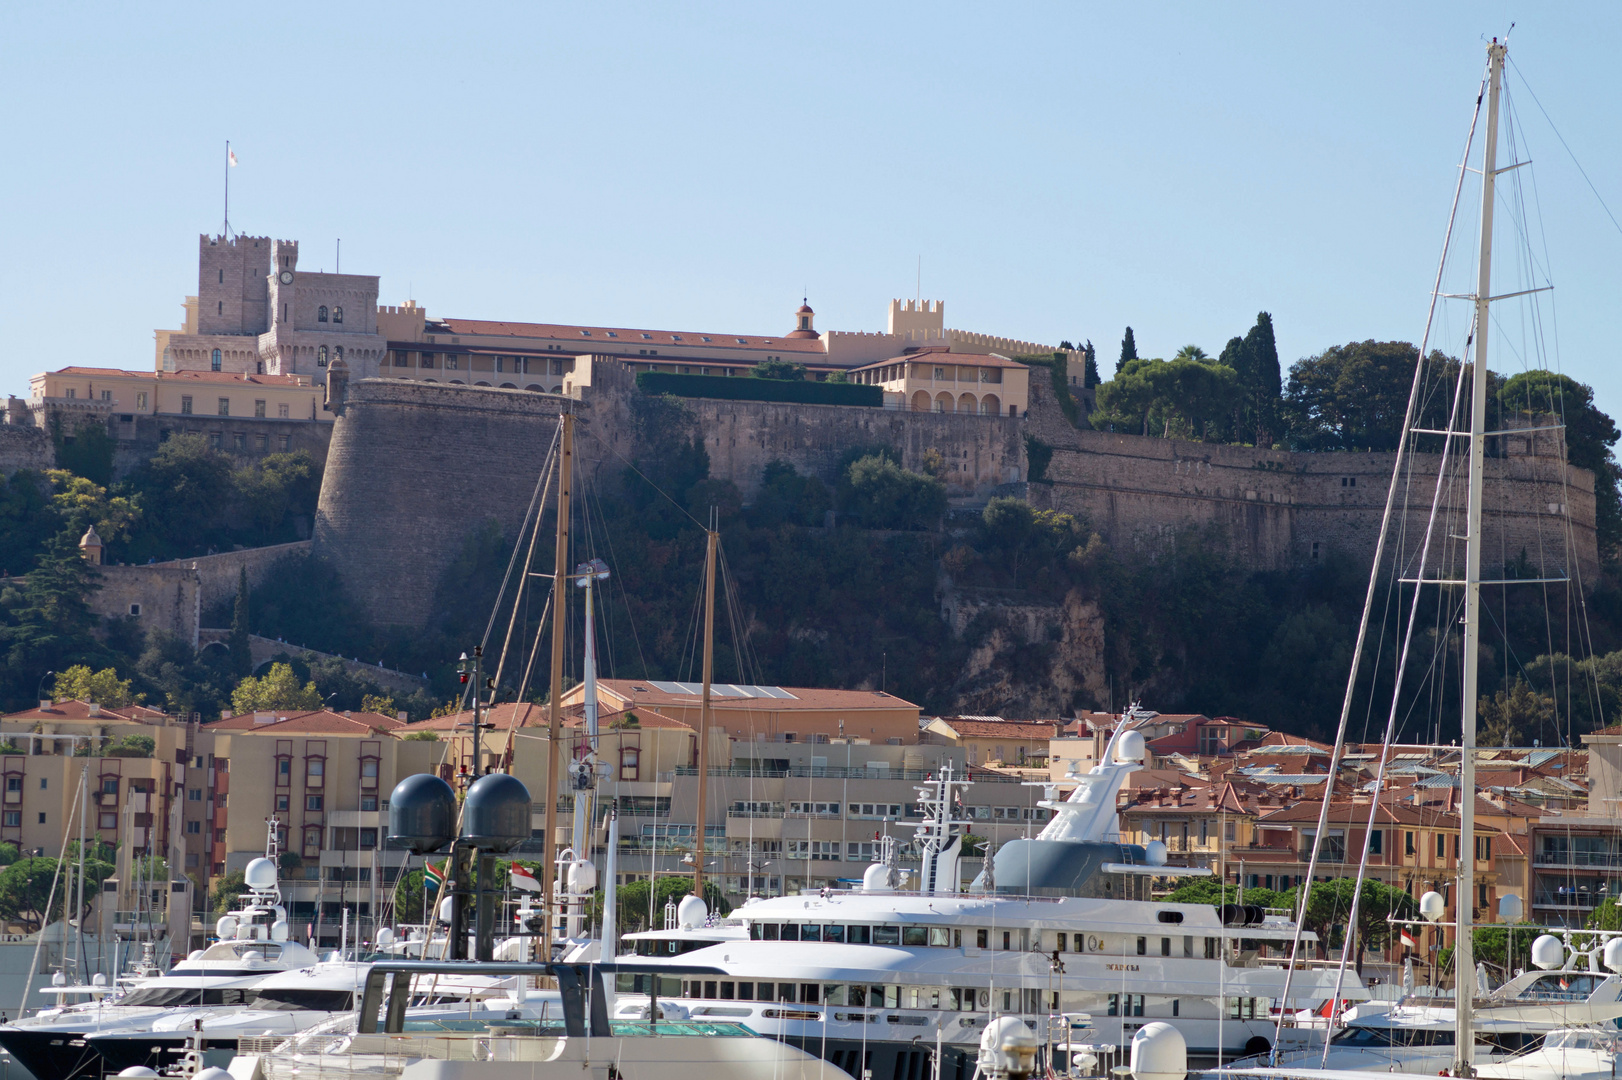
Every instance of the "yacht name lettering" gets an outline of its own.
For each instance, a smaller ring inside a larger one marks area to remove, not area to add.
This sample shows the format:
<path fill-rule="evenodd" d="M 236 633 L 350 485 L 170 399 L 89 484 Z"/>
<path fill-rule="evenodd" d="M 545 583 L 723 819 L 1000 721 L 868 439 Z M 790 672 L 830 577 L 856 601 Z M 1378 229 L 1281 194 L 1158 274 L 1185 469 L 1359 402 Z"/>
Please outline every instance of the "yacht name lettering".
<path fill-rule="evenodd" d="M 1112 964 L 1106 964 L 1106 969 L 1110 971 L 1137 972 L 1140 970 L 1139 965 L 1135 964 Z"/>

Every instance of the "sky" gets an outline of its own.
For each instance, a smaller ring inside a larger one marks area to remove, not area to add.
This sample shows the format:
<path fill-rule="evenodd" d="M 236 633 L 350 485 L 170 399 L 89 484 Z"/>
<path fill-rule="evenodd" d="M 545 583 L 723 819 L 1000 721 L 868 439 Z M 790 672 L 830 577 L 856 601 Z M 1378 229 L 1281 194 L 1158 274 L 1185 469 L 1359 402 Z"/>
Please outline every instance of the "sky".
<path fill-rule="evenodd" d="M 72 364 L 150 369 L 154 329 L 179 326 L 183 296 L 197 292 L 196 236 L 221 231 L 226 140 L 241 161 L 229 174 L 232 230 L 301 241 L 301 266 L 333 270 L 340 237 L 345 272 L 381 275 L 381 303 L 415 299 L 430 315 L 764 334 L 787 331 L 803 295 L 817 311 L 817 329 L 881 331 L 892 296 L 943 299 L 949 327 L 1044 342 L 1093 340 L 1107 376 L 1130 324 L 1142 356 L 1169 356 L 1188 342 L 1215 353 L 1269 310 L 1284 364 L 1353 339 L 1420 339 L 1488 40 L 1514 26 L 1508 84 L 1523 169 L 1496 238 L 1505 267 L 1494 289 L 1553 283 L 1531 324 L 1523 300 L 1505 306 L 1495 369 L 1550 365 L 1596 387 L 1601 407 L 1622 415 L 1622 373 L 1611 357 L 1622 254 L 1622 100 L 1612 73 L 1622 5 L 1520 5 L 1489 2 L 1416 4 L 680 4 L 13 4 L 0 13 L 0 72 L 7 165 L 0 175 L 0 372 L 7 392 L 25 396 L 29 374 Z M 1461 207 L 1454 291 L 1469 291 L 1479 178 L 1469 175 Z M 1446 303 L 1436 342 L 1457 354 L 1469 313 Z"/>

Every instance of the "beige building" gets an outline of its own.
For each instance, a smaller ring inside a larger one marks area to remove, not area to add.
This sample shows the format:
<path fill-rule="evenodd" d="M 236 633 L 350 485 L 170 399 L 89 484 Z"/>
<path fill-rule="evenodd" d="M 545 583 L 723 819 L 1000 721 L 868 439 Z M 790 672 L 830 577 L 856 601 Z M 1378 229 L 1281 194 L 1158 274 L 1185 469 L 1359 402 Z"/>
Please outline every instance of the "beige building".
<path fill-rule="evenodd" d="M 217 771 L 219 820 L 211 856 L 215 875 L 241 869 L 252 859 L 265 854 L 269 818 L 281 822 L 285 861 L 281 884 L 291 919 L 300 925 L 320 921 L 322 937 L 336 940 L 340 907 L 346 907 L 368 920 L 391 898 L 393 886 L 408 858 L 405 851 L 386 849 L 388 795 L 401 777 L 420 772 L 440 772 L 447 749 L 444 743 L 401 739 L 405 720 L 375 713 L 322 711 L 244 714 L 207 724 L 201 730 L 213 739 Z"/>
<path fill-rule="evenodd" d="M 1029 367 L 997 354 L 967 355 L 953 353 L 946 346 L 935 346 L 852 369 L 848 377 L 852 382 L 883 387 L 886 406 L 924 412 L 1024 416 L 1029 398 Z"/>
<path fill-rule="evenodd" d="M 1006 765 L 1036 768 L 1046 768 L 1051 744 L 1064 728 L 1064 721 L 1016 721 L 993 717 L 972 717 L 952 716 L 932 718 L 923 728 L 924 736 L 919 740 L 963 747 L 968 765 Z"/>
<path fill-rule="evenodd" d="M 329 425 L 334 417 L 323 408 L 323 391 L 306 375 L 271 375 L 195 370 L 145 372 L 76 366 L 34 375 L 30 381 L 30 407 L 35 413 L 37 426 L 46 426 L 45 413 L 54 410 L 68 411 L 83 401 L 104 410 L 115 437 L 123 437 L 139 418 L 186 418 L 188 428 L 196 427 L 196 420 L 220 420 L 220 430 L 206 433 L 215 449 L 277 453 L 293 448 L 286 421 L 300 421 Z M 263 421 L 263 431 L 255 431 L 255 421 Z"/>

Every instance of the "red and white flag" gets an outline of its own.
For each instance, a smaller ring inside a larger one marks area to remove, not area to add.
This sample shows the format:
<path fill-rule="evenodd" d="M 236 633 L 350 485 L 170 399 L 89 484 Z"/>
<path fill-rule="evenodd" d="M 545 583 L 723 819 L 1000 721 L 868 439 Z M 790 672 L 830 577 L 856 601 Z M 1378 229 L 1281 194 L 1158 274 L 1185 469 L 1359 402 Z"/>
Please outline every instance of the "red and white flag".
<path fill-rule="evenodd" d="M 229 167 L 236 167 L 238 164 L 238 159 L 234 152 L 228 150 L 228 163 Z"/>
<path fill-rule="evenodd" d="M 532 871 L 520 864 L 512 863 L 510 873 L 510 882 L 514 887 L 528 891 L 540 892 L 542 888 L 541 884 Z"/>
<path fill-rule="evenodd" d="M 1401 931 L 1400 938 L 1402 946 L 1408 948 L 1413 948 L 1417 947 L 1417 941 L 1412 932 L 1409 928 L 1405 927 Z"/>

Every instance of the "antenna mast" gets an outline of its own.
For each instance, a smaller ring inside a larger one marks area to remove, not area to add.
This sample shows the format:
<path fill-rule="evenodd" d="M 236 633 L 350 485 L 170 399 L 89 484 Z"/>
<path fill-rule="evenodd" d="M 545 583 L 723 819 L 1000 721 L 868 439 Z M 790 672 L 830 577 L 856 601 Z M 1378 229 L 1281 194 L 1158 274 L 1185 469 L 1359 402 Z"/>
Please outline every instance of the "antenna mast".
<path fill-rule="evenodd" d="M 706 606 L 701 699 L 701 720 L 697 745 L 698 769 L 697 823 L 695 830 L 693 895 L 704 898 L 704 867 L 706 851 L 707 775 L 708 746 L 712 707 L 711 701 L 713 666 L 715 579 L 718 533 L 713 527 L 707 531 L 707 549 L 705 569 Z"/>
<path fill-rule="evenodd" d="M 562 431 L 560 445 L 555 558 L 553 581 L 553 616 L 550 670 L 548 768 L 545 792 L 545 829 L 542 864 L 542 902 L 546 914 L 542 958 L 550 962 L 554 930 L 553 909 L 556 880 L 556 819 L 559 785 L 561 725 L 561 701 L 563 677 L 563 646 L 566 624 L 570 501 L 572 477 L 573 414 L 566 412 L 561 417 Z"/>

